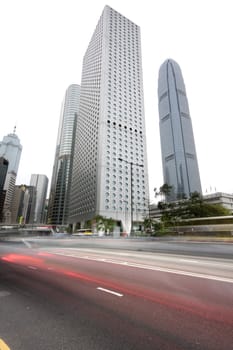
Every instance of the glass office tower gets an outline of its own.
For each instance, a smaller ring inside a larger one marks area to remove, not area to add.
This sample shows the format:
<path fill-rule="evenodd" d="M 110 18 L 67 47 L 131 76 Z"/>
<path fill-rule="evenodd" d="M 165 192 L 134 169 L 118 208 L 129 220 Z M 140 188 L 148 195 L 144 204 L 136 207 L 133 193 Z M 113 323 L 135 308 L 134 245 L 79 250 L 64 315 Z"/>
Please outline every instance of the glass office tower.
<path fill-rule="evenodd" d="M 74 144 L 78 110 L 79 106 L 80 90 L 80 86 L 76 84 L 72 84 L 67 88 L 62 106 L 57 141 L 55 155 L 51 185 L 48 212 L 48 223 L 55 224 L 67 224 L 69 209 L 69 204 L 71 180 L 71 171 L 73 159 Z"/>
<path fill-rule="evenodd" d="M 196 192 L 202 193 L 196 152 L 193 132 L 186 91 L 180 67 L 174 60 L 168 59 L 161 65 L 159 73 L 158 88 L 159 109 L 160 131 L 161 146 L 163 169 L 164 182 L 173 187 L 169 196 L 167 196 L 167 200 L 174 200 L 184 198 L 189 198 L 191 193 Z"/>

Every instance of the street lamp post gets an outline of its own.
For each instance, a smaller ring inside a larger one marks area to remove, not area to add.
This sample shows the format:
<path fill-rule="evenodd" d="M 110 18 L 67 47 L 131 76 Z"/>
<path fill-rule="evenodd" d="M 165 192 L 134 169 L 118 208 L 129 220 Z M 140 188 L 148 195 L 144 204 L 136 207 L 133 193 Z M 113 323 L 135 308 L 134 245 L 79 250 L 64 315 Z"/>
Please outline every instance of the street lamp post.
<path fill-rule="evenodd" d="M 135 162 L 130 162 L 124 159 L 120 158 L 117 159 L 120 161 L 122 161 L 128 164 L 130 164 L 130 180 L 131 196 L 130 204 L 131 210 L 131 227 L 130 232 L 132 235 L 133 231 L 133 170 L 133 166 L 143 167 L 143 164 L 133 163 Z"/>

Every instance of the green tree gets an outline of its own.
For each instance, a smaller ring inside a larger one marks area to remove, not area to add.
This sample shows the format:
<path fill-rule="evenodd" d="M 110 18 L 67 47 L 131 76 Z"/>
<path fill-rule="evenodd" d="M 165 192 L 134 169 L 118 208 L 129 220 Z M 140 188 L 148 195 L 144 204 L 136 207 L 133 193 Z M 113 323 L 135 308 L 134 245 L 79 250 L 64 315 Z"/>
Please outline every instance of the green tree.
<path fill-rule="evenodd" d="M 149 217 L 146 217 L 143 222 L 144 229 L 145 231 L 151 233 L 152 231 L 153 221 L 154 220 Z"/>
<path fill-rule="evenodd" d="M 92 221 L 96 223 L 97 230 L 104 230 L 104 232 L 108 232 L 108 233 L 112 232 L 115 224 L 115 220 L 113 218 L 109 218 L 99 215 L 98 215 L 94 217 Z"/>
<path fill-rule="evenodd" d="M 218 216 L 231 215 L 231 211 L 218 204 L 214 204 L 206 203 L 203 198 L 198 192 L 191 193 L 190 199 L 186 199 L 175 202 L 167 203 L 159 203 L 160 206 L 158 206 L 162 212 L 161 222 L 162 220 L 166 226 L 171 225 L 177 225 L 181 221 L 185 219 Z"/>
<path fill-rule="evenodd" d="M 170 195 L 173 187 L 169 185 L 166 183 L 164 183 L 161 187 L 160 185 L 159 191 L 155 186 L 154 190 L 154 194 L 156 199 L 159 195 L 161 198 L 161 202 L 165 202 L 167 197 Z"/>
<path fill-rule="evenodd" d="M 160 193 L 165 196 L 165 198 L 170 195 L 170 194 L 172 190 L 172 186 L 167 184 L 168 183 L 164 183 L 160 188 Z"/>

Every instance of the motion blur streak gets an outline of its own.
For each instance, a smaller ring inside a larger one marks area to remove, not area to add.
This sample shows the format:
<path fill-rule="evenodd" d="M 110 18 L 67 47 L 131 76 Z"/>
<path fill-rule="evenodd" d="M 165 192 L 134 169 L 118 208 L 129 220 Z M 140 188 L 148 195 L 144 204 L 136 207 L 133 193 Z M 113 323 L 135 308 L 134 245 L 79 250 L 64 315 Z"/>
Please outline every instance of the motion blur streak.
<path fill-rule="evenodd" d="M 174 309 L 182 310 L 188 312 L 198 315 L 204 318 L 213 320 L 227 324 L 233 325 L 233 321 L 231 317 L 227 318 L 226 319 L 226 315 L 222 316 L 222 307 L 220 310 L 216 304 L 211 307 L 204 304 L 191 303 L 189 299 L 181 298 L 164 292 L 162 293 L 151 292 L 148 290 L 138 290 L 126 287 L 121 284 L 117 284 L 103 279 L 99 279 L 86 274 L 77 273 L 73 271 L 60 269 L 55 271 L 71 278 L 81 280 L 103 286 L 121 293 L 125 295 L 129 295 L 138 298 L 150 301 L 154 303 L 158 303 L 165 306 L 171 307 Z"/>
<path fill-rule="evenodd" d="M 41 259 L 25 255 L 9 254 L 1 258 L 5 262 L 26 266 L 33 265 L 45 270 L 47 274 L 54 273 L 62 275 L 66 277 L 93 284 L 107 288 L 121 293 L 127 295 L 146 300 L 158 304 L 178 310 L 198 315 L 206 319 L 210 319 L 219 322 L 233 326 L 233 319 L 229 316 L 223 315 L 223 308 L 220 308 L 216 305 L 207 305 L 197 300 L 195 302 L 191 302 L 189 298 L 183 296 L 182 298 L 165 292 L 160 293 L 154 290 L 142 289 L 141 286 L 136 288 L 123 280 L 118 284 L 106 279 L 99 278 L 86 274 L 77 272 L 59 267 L 57 259 L 55 260 L 53 255 L 50 255 L 50 261 L 48 262 Z M 52 271 L 47 269 L 53 265 L 54 259 L 56 262 L 56 267 Z M 61 260 L 59 264 L 63 264 Z M 134 267 L 126 267 L 131 269 Z"/>
<path fill-rule="evenodd" d="M 45 252 L 39 252 L 36 254 L 40 256 L 51 257 L 52 255 L 52 254 Z"/>
<path fill-rule="evenodd" d="M 14 263 L 22 265 L 26 265 L 30 264 L 31 265 L 35 265 L 39 266 L 44 265 L 44 261 L 42 259 L 36 258 L 29 256 L 25 255 L 13 254 L 9 254 L 1 258 L 3 260 L 12 263 Z"/>

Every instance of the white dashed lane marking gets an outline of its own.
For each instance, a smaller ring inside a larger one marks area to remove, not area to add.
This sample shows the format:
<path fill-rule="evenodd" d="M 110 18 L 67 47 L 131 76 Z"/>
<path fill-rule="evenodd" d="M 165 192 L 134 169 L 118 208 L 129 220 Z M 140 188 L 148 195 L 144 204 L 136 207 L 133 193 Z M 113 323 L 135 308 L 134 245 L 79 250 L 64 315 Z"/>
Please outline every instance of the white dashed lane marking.
<path fill-rule="evenodd" d="M 121 297 L 124 295 L 122 294 L 117 292 L 107 289 L 101 287 L 97 287 L 97 291 L 98 290 L 111 294 L 112 294 L 116 296 Z"/>

